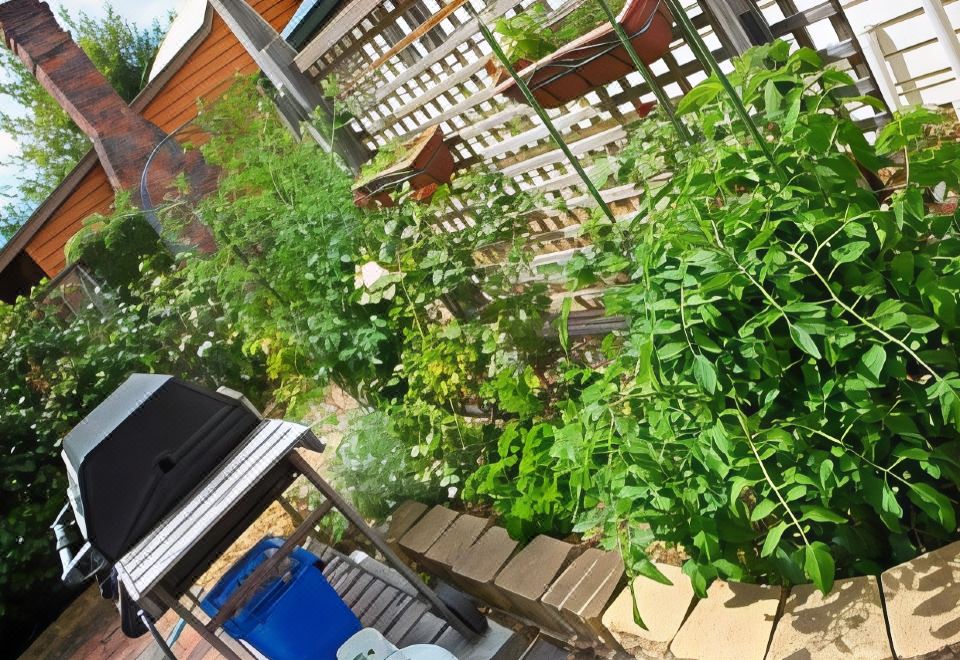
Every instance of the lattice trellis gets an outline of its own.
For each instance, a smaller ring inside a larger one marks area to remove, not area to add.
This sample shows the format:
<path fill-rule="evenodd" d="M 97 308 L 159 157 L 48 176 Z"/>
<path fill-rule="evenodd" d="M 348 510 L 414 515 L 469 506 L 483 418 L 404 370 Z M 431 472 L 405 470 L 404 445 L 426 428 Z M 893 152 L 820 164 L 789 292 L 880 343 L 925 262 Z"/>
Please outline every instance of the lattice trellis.
<path fill-rule="evenodd" d="M 496 95 L 484 66 L 491 53 L 466 7 L 456 8 L 418 38 L 403 41 L 446 5 L 433 0 L 353 1 L 334 17 L 299 54 L 296 64 L 317 82 L 334 73 L 347 90 L 347 100 L 356 117 L 349 127 L 372 150 L 394 139 L 407 139 L 434 125 L 441 125 L 459 169 L 482 163 L 502 171 L 522 189 L 534 188 L 549 198 L 562 198 L 570 212 L 543 211 L 530 218 L 530 242 L 540 262 L 561 261 L 586 244 L 575 231 L 593 201 L 584 193 L 583 184 L 529 107 Z M 601 157 L 616 153 L 623 146 L 629 124 L 639 120 L 635 104 L 655 100 L 639 73 L 633 72 L 613 83 L 549 113 L 574 153 L 586 164 L 588 173 L 594 173 Z M 819 50 L 826 60 L 852 73 L 860 93 L 876 93 L 876 86 L 837 0 L 827 0 L 801 10 L 793 0 L 749 0 L 767 22 L 770 35 Z M 707 75 L 676 31 L 668 53 L 650 67 L 671 98 L 678 99 Z M 685 1 L 689 15 L 718 60 L 728 64 L 730 39 L 710 7 L 719 0 Z M 511 16 L 539 0 L 469 0 L 471 7 L 491 25 L 497 15 Z M 618 216 L 634 211 L 637 189 L 611 182 L 600 192 Z M 455 231 L 470 221 L 469 210 L 455 207 L 442 222 L 444 230 Z M 589 0 L 545 0 L 546 6 L 558 17 Z M 829 43 L 819 43 L 811 34 L 823 34 L 828 26 Z M 877 121 L 865 108 L 859 111 L 867 121 Z"/>

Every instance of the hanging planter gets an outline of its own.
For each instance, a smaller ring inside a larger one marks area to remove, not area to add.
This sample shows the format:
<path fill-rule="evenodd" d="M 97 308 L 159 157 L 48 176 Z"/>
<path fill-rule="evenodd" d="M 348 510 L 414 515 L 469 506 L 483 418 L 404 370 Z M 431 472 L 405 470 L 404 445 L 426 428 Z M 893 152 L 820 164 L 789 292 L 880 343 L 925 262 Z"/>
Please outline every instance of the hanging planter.
<path fill-rule="evenodd" d="M 454 166 L 453 157 L 444 141 L 443 131 L 439 126 L 435 126 L 416 137 L 402 144 L 390 154 L 388 161 L 381 166 L 375 165 L 371 171 L 364 171 L 352 188 L 355 205 L 363 209 L 375 203 L 386 208 L 395 203 L 389 192 L 400 189 L 408 181 L 413 191 L 411 197 L 419 201 L 428 201 L 438 186 L 450 182 Z"/>
<path fill-rule="evenodd" d="M 546 108 L 560 107 L 616 80 L 635 70 L 629 55 L 617 36 L 612 25 L 607 22 L 562 46 L 557 50 L 534 62 L 522 58 L 514 62 L 514 67 L 527 83 L 537 101 Z M 662 57 L 667 51 L 672 40 L 672 16 L 659 0 L 628 0 L 616 18 L 629 37 L 633 47 L 642 61 L 648 64 Z M 498 93 L 518 102 L 524 102 L 525 98 L 508 73 L 494 62 L 489 60 L 487 67 Z"/>

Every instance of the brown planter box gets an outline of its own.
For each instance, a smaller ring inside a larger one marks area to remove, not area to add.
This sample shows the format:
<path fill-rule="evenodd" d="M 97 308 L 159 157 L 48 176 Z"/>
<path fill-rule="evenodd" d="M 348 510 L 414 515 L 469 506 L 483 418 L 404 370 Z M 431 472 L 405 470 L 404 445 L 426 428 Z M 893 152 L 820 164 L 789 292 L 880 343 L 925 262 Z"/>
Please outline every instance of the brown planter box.
<path fill-rule="evenodd" d="M 539 103 L 546 108 L 558 107 L 612 82 L 635 70 L 631 60 L 610 24 L 606 23 L 569 43 L 534 64 L 521 60 L 513 65 L 518 69 Z M 630 0 L 618 17 L 618 21 L 628 35 L 635 50 L 642 61 L 648 65 L 663 56 L 667 51 L 672 38 L 672 18 L 665 6 L 657 0 Z M 492 63 L 488 67 L 498 92 L 517 102 L 526 102 L 523 94 L 506 72 Z"/>
<path fill-rule="evenodd" d="M 364 182 L 355 184 L 352 190 L 355 205 L 361 208 L 365 208 L 376 202 L 385 207 L 393 206 L 394 202 L 389 193 L 408 181 L 414 191 L 413 198 L 419 201 L 427 201 L 439 185 L 450 183 L 454 167 L 453 157 L 445 142 L 442 128 L 435 126 L 405 143 L 406 153 L 403 159 L 386 168 L 371 179 Z"/>

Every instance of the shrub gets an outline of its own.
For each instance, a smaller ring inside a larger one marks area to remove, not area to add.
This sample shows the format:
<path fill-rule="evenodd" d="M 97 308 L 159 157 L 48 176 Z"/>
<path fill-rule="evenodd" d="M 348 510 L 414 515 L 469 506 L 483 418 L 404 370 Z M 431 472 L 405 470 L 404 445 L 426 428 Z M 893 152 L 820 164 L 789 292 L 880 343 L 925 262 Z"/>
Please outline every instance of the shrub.
<path fill-rule="evenodd" d="M 84 220 L 82 228 L 69 240 L 65 248 L 67 263 L 80 263 L 100 281 L 107 284 L 121 294 L 141 279 L 144 267 L 163 269 L 171 265 L 172 259 L 154 228 L 150 226 L 140 211 L 132 206 L 127 195 L 121 194 L 115 199 L 113 211 L 107 215 L 95 214 Z"/>
<path fill-rule="evenodd" d="M 441 501 L 446 494 L 439 485 L 440 477 L 435 471 L 440 463 L 422 455 L 413 456 L 388 413 L 381 410 L 356 414 L 349 422 L 347 431 L 338 448 L 334 470 L 337 484 L 365 517 L 384 520 L 397 504 L 407 498 L 431 504 Z"/>
<path fill-rule="evenodd" d="M 960 480 L 960 380 L 957 353 L 960 234 L 956 217 L 927 211 L 934 185 L 960 191 L 960 150 L 956 144 L 928 140 L 928 128 L 941 117 L 923 109 L 895 117 L 871 146 L 843 108 L 842 89 L 852 83 L 846 74 L 823 68 L 817 56 L 806 48 L 789 55 L 783 42 L 751 51 L 737 65 L 732 80 L 763 125 L 776 165 L 769 163 L 757 144 L 747 143 L 717 80 L 709 79 L 693 90 L 680 106 L 704 130 L 704 141 L 685 149 L 656 126 L 643 128 L 622 160 L 622 173 L 645 187 L 641 213 L 625 227 L 595 226 L 596 250 L 573 259 L 568 272 L 579 283 L 616 276 L 630 280 L 604 297 L 609 312 L 627 316 L 628 330 L 603 342 L 604 366 L 567 362 L 562 378 L 568 397 L 553 404 L 558 414 L 510 425 L 500 441 L 499 460 L 480 469 L 470 482 L 470 495 L 492 498 L 518 535 L 575 529 L 622 549 L 633 572 L 654 574 L 637 532 L 647 522 L 657 538 L 682 545 L 691 556 L 684 569 L 701 595 L 714 577 L 791 583 L 811 581 L 827 592 L 836 575 L 869 574 L 955 539 Z M 893 191 L 874 185 L 902 157 L 903 185 Z M 655 186 L 650 167 L 669 165 L 673 177 Z"/>

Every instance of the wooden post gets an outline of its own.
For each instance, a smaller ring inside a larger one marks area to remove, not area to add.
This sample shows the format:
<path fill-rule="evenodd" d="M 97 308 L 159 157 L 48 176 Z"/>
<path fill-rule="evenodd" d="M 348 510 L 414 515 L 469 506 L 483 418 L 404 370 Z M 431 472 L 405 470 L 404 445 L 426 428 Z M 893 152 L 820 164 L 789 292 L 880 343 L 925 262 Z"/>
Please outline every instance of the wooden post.
<path fill-rule="evenodd" d="M 875 91 L 873 95 L 887 103 L 881 92 L 881 83 L 878 79 L 873 68 L 869 63 L 864 52 L 849 23 L 840 0 L 829 0 L 830 5 L 834 8 L 835 12 L 830 21 L 840 40 L 849 40 L 858 52 L 859 57 L 848 58 L 857 76 L 869 78 Z M 888 110 L 893 110 L 888 103 Z"/>
<path fill-rule="evenodd" d="M 304 519 L 303 517 L 283 495 L 275 499 L 278 503 L 297 525 L 301 524 Z"/>
<path fill-rule="evenodd" d="M 422 579 L 401 560 L 385 541 L 380 534 L 370 527 L 359 513 L 347 502 L 315 471 L 299 453 L 292 451 L 287 458 L 293 466 L 315 486 L 334 506 L 353 525 L 365 536 L 384 557 L 389 565 L 400 573 L 428 602 L 436 613 L 459 633 L 468 639 L 476 639 L 477 633 L 470 628 L 455 614 L 447 606 L 422 580 Z"/>
<path fill-rule="evenodd" d="M 275 29 L 243 0 L 209 0 L 211 4 L 270 81 L 282 94 L 287 95 L 299 112 L 301 121 L 308 121 L 312 112 L 318 108 L 329 116 L 330 112 L 325 99 L 316 85 L 294 65 L 297 52 L 278 34 Z M 336 151 L 354 172 L 359 172 L 360 168 L 372 155 L 368 149 L 347 130 L 336 132 L 332 145 L 318 130 L 309 132 L 325 149 Z"/>
<path fill-rule="evenodd" d="M 257 566 L 253 573 L 240 584 L 223 605 L 208 625 L 208 629 L 212 632 L 233 616 L 262 585 L 268 577 L 284 559 L 288 557 L 299 543 L 305 539 L 314 527 L 333 506 L 333 501 L 328 499 L 309 515 L 285 541 L 277 551 Z"/>
<path fill-rule="evenodd" d="M 772 41 L 772 35 L 762 15 L 745 0 L 704 0 L 704 5 L 718 38 L 730 50 L 731 54 L 741 55 L 753 46 L 762 43 Z M 749 17 L 754 24 L 754 30 L 749 31 L 744 24 L 744 17 Z M 753 34 L 759 30 L 760 34 Z"/>

